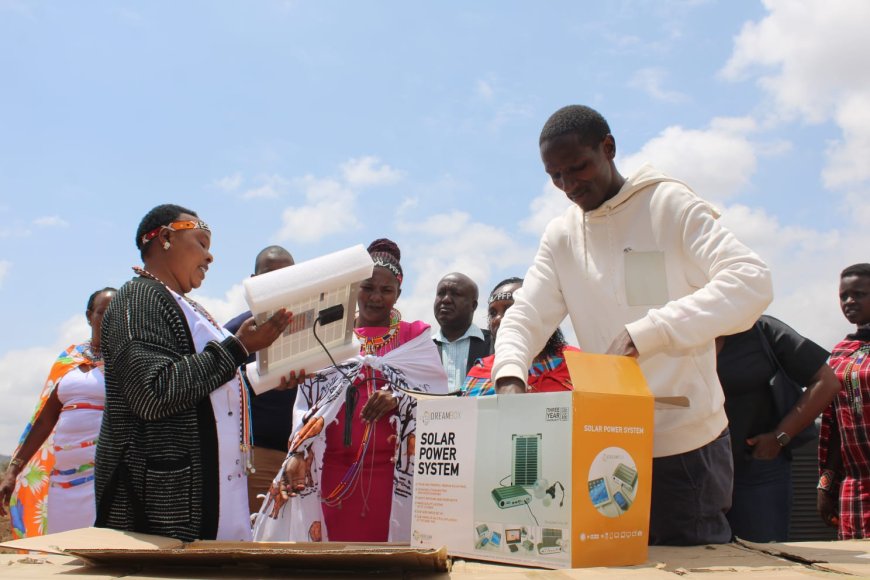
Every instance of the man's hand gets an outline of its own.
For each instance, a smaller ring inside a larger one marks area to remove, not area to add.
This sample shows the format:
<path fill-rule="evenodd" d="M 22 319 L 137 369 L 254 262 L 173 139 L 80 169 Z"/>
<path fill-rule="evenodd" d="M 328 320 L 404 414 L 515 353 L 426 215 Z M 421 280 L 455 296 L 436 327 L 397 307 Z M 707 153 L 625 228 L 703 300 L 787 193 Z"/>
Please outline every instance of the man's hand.
<path fill-rule="evenodd" d="M 527 392 L 525 383 L 520 378 L 514 377 L 503 377 L 498 379 L 496 383 L 495 390 L 496 394 L 524 394 Z"/>
<path fill-rule="evenodd" d="M 782 449 L 774 434 L 771 432 L 767 433 L 763 433 L 747 439 L 746 444 L 752 447 L 752 457 L 756 459 L 767 460 L 771 460 L 778 456 Z"/>
<path fill-rule="evenodd" d="M 614 339 L 605 354 L 613 355 L 628 356 L 636 359 L 639 355 L 638 351 L 634 344 L 632 339 L 627 330 L 623 329 Z"/>

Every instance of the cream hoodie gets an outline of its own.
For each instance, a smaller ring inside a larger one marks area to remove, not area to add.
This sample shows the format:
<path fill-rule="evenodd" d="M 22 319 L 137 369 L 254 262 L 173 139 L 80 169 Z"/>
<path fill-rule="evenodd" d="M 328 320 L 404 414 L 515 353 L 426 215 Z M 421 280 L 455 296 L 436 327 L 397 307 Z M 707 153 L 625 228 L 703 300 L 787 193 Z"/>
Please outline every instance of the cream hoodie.
<path fill-rule="evenodd" d="M 715 439 L 727 425 L 722 390 L 717 377 L 714 338 L 747 330 L 772 300 L 772 282 L 767 265 L 716 221 L 720 214 L 685 185 L 646 165 L 624 183 L 617 195 L 586 214 L 575 204 L 547 226 L 534 261 L 498 330 L 493 376 L 525 378 L 532 359 L 566 315 L 570 315 L 580 347 L 587 352 L 604 353 L 623 328 L 627 329 L 638 351 L 640 366 L 654 396 L 687 396 L 690 409 L 656 409 L 654 452 L 655 458 L 686 452 L 703 446 Z"/>

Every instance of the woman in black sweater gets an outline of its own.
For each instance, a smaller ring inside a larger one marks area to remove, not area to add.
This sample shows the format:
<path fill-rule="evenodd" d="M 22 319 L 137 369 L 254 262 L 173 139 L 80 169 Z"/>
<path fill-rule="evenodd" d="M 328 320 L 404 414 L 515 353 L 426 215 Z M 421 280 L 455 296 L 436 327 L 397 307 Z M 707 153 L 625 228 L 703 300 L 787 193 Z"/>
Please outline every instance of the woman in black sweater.
<path fill-rule="evenodd" d="M 134 269 L 139 276 L 123 285 L 105 316 L 102 334 L 106 381 L 106 405 L 96 456 L 97 526 L 169 536 L 183 540 L 204 539 L 251 539 L 245 487 L 250 446 L 247 392 L 238 378 L 238 368 L 250 354 L 271 344 L 287 326 L 293 316 L 282 309 L 260 326 L 250 319 L 233 336 L 225 331 L 197 304 L 185 295 L 200 286 L 213 259 L 209 250 L 212 233 L 193 211 L 174 205 L 161 205 L 151 210 L 141 221 L 135 238 L 145 266 Z"/>

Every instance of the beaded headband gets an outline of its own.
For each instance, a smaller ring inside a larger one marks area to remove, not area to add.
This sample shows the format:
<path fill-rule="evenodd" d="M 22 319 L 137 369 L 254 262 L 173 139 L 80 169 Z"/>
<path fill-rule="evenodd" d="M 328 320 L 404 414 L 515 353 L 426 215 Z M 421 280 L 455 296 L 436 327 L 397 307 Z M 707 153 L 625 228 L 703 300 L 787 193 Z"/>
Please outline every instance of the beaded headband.
<path fill-rule="evenodd" d="M 143 246 L 156 237 L 163 228 L 167 228 L 174 231 L 177 231 L 189 229 L 201 229 L 210 232 L 210 228 L 204 221 L 198 220 L 181 220 L 177 221 L 174 221 L 167 225 L 162 225 L 157 227 L 143 235 L 141 239 L 141 242 Z"/>
<path fill-rule="evenodd" d="M 504 292 L 501 292 L 494 294 L 489 297 L 488 304 L 491 304 L 496 301 L 509 300 L 513 300 L 513 292 L 508 291 Z"/>
<path fill-rule="evenodd" d="M 380 266 L 389 270 L 397 279 L 400 285 L 402 283 L 403 275 L 400 267 L 393 262 L 388 260 L 381 256 L 373 256 L 373 261 L 375 266 Z"/>

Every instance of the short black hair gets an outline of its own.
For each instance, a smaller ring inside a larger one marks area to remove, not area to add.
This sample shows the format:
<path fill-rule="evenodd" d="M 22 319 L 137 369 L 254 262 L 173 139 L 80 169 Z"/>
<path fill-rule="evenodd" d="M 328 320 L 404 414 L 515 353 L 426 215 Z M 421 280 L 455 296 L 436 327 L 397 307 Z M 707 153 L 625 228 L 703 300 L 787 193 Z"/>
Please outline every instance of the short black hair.
<path fill-rule="evenodd" d="M 254 274 L 258 273 L 261 260 L 268 258 L 273 258 L 284 257 L 288 258 L 292 262 L 296 262 L 290 252 L 281 246 L 277 245 L 272 245 L 265 248 L 258 253 L 255 260 Z"/>
<path fill-rule="evenodd" d="M 870 277 L 870 263 L 860 263 L 849 266 L 842 271 L 840 277 L 843 278 L 849 276 L 855 276 Z"/>
<path fill-rule="evenodd" d="M 86 312 L 90 312 L 93 310 L 96 297 L 105 292 L 117 292 L 117 289 L 112 287 L 105 287 L 92 293 L 87 301 Z"/>
<path fill-rule="evenodd" d="M 140 256 L 144 257 L 146 243 L 144 245 L 141 238 L 147 233 L 161 226 L 166 226 L 177 219 L 182 214 L 188 214 L 198 218 L 198 216 L 194 211 L 175 204 L 162 204 L 153 208 L 142 218 L 137 229 L 135 242 L 137 247 L 140 251 Z"/>
<path fill-rule="evenodd" d="M 602 142 L 606 136 L 611 133 L 609 125 L 603 116 L 592 108 L 582 105 L 569 105 L 558 110 L 551 115 L 544 125 L 539 138 L 539 145 L 547 141 L 564 135 L 573 133 L 578 135 L 584 145 L 596 146 Z"/>

